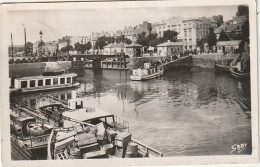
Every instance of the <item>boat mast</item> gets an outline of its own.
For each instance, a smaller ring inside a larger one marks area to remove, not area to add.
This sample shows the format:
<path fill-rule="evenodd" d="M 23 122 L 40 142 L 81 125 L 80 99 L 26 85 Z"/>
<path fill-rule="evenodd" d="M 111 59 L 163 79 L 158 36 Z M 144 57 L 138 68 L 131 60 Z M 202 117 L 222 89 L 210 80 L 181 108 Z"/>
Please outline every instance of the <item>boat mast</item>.
<path fill-rule="evenodd" d="M 25 45 L 24 45 L 24 49 L 25 49 L 25 56 L 27 52 L 26 50 L 26 30 L 25 27 L 24 28 Z M 24 25 L 23 25 L 24 26 Z"/>
<path fill-rule="evenodd" d="M 11 49 L 12 57 L 13 58 L 14 57 L 13 54 L 13 43 L 12 32 L 11 34 L 11 47 L 12 51 Z"/>

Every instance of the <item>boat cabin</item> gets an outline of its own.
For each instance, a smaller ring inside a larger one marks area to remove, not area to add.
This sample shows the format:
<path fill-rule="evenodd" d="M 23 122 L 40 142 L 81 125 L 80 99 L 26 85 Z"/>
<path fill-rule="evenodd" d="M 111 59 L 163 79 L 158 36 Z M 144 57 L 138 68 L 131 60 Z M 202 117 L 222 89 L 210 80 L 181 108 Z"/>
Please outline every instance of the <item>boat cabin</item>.
<path fill-rule="evenodd" d="M 28 77 L 16 78 L 14 81 L 14 87 L 17 89 L 27 89 L 44 88 L 48 87 L 59 86 L 72 85 L 73 81 L 73 78 L 77 76 L 75 73 L 71 73 L 69 74 L 65 74 L 53 76 L 32 76 Z"/>
<path fill-rule="evenodd" d="M 12 113 L 14 114 L 11 114 L 11 118 L 10 116 L 12 123 L 11 121 L 11 125 L 13 129 L 10 130 L 14 130 L 17 134 L 18 136 L 20 132 L 22 134 L 24 135 L 28 135 L 27 132 L 27 127 L 28 123 L 35 123 L 36 121 L 37 120 L 33 117 L 28 116 L 24 117 L 21 117 L 16 114 Z"/>
<path fill-rule="evenodd" d="M 118 118 L 117 118 L 112 114 L 105 111 L 99 108 L 94 108 L 88 107 L 90 108 L 84 108 L 76 110 L 69 111 L 63 112 L 64 122 L 64 127 L 70 127 L 74 126 L 77 122 L 82 122 L 89 123 L 95 125 L 99 124 L 101 122 L 105 123 L 105 125 L 112 127 L 114 127 L 120 130 L 128 129 L 129 127 L 129 123 L 125 121 L 122 120 L 122 121 Z"/>
<path fill-rule="evenodd" d="M 86 98 L 74 98 L 69 100 L 68 101 L 68 108 L 74 110 L 74 109 L 78 109 L 87 107 L 87 103 Z"/>
<path fill-rule="evenodd" d="M 144 76 L 153 74 L 158 72 L 159 69 L 154 66 L 151 65 L 151 63 L 144 63 L 144 68 L 133 69 L 133 76 Z"/>

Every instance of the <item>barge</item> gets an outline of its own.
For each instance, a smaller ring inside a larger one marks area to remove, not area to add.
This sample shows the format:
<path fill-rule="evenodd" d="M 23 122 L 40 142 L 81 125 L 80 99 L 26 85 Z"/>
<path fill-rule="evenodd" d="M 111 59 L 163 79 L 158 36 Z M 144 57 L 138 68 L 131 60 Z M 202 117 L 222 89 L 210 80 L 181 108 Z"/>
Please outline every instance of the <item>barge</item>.
<path fill-rule="evenodd" d="M 151 64 L 149 63 L 144 63 L 144 68 L 141 68 L 133 69 L 132 73 L 131 77 L 130 75 L 131 80 L 136 81 L 141 81 L 153 79 L 161 76 L 164 74 L 164 69 L 162 65 L 156 66 L 151 66 Z"/>

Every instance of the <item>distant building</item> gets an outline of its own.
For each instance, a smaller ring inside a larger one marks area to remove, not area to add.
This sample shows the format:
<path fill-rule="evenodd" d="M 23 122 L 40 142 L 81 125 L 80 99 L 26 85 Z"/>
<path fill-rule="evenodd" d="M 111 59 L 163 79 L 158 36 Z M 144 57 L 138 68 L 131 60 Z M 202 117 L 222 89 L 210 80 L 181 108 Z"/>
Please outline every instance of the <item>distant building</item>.
<path fill-rule="evenodd" d="M 25 50 L 24 45 L 13 45 L 13 55 L 16 56 L 22 56 L 24 52 L 24 48 Z M 12 56 L 12 47 L 10 44 L 8 47 L 8 52 L 9 56 Z"/>
<path fill-rule="evenodd" d="M 173 42 L 167 41 L 169 42 L 165 42 L 161 44 L 157 45 L 157 52 L 158 56 L 168 56 L 175 53 L 179 53 L 183 52 L 183 43 L 181 42 Z"/>
<path fill-rule="evenodd" d="M 152 24 L 147 22 L 148 21 L 144 21 L 143 23 L 133 27 L 131 26 L 128 27 L 126 26 L 123 31 L 119 32 L 121 31 L 116 32 L 116 36 L 120 35 L 118 36 L 124 35 L 124 36 L 132 41 L 136 41 L 138 36 L 138 34 L 140 34 L 144 32 L 145 32 L 146 36 L 147 36 L 151 33 L 152 29 Z M 121 35 L 118 34 L 121 33 Z"/>
<path fill-rule="evenodd" d="M 241 42 L 241 40 L 234 40 L 230 41 L 221 41 L 217 42 L 216 48 L 217 46 L 217 52 L 220 53 L 229 52 L 227 53 L 232 53 L 237 49 L 239 49 L 239 46 Z"/>
<path fill-rule="evenodd" d="M 103 54 L 106 55 L 112 55 L 120 53 L 123 51 L 125 54 L 126 52 L 126 47 L 129 46 L 125 43 L 112 43 L 110 44 L 109 44 L 105 46 L 104 45 L 104 50 Z"/>
<path fill-rule="evenodd" d="M 56 53 L 58 46 L 58 42 L 56 41 L 52 41 L 45 43 L 45 45 L 43 47 L 44 50 L 47 55 L 51 56 L 55 53 Z"/>
<path fill-rule="evenodd" d="M 170 30 L 178 32 L 178 34 L 177 38 L 181 39 L 183 35 L 182 32 L 183 26 L 182 21 L 183 23 L 183 18 L 179 17 L 173 17 L 167 20 L 163 20 L 162 22 L 158 22 L 154 24 L 153 25 L 152 30 L 153 28 L 152 32 L 155 33 L 159 34 L 158 35 L 158 37 L 163 37 L 164 30 L 165 31 Z"/>
<path fill-rule="evenodd" d="M 242 31 L 242 27 L 244 23 L 247 19 L 247 17 L 245 16 L 235 16 L 237 17 L 233 17 L 232 20 L 229 20 L 221 25 L 221 26 L 216 29 L 215 29 L 214 33 L 216 34 L 218 40 L 221 31 L 223 30 L 223 31 L 229 35 L 232 31 L 236 33 L 237 34 L 241 33 Z"/>
<path fill-rule="evenodd" d="M 229 35 L 233 30 L 236 34 L 237 34 L 242 32 L 242 28 L 243 24 L 242 22 L 235 24 L 234 25 L 232 21 L 228 22 L 227 22 L 221 25 L 221 26 L 214 30 L 215 35 L 216 34 L 218 40 L 219 38 L 220 33 L 222 30 Z"/>
<path fill-rule="evenodd" d="M 234 17 L 233 15 L 233 19 L 231 20 L 233 20 L 233 24 L 235 24 L 244 23 L 247 19 L 248 18 L 244 15 L 245 16 L 238 16 Z"/>
<path fill-rule="evenodd" d="M 143 52 L 143 46 L 139 44 L 135 43 L 133 43 L 127 46 L 126 47 L 126 55 L 127 55 L 131 58 L 137 57 L 141 57 Z"/>
<path fill-rule="evenodd" d="M 216 15 L 215 17 L 215 15 L 210 19 L 215 22 L 216 22 L 218 27 L 223 24 L 223 15 Z"/>
<path fill-rule="evenodd" d="M 183 38 L 184 50 L 192 50 L 197 49 L 197 42 L 203 38 L 204 38 L 209 34 L 209 30 L 211 26 L 213 29 L 217 28 L 217 23 L 208 18 L 204 17 L 201 18 L 195 18 L 183 20 L 183 34 L 184 34 Z"/>

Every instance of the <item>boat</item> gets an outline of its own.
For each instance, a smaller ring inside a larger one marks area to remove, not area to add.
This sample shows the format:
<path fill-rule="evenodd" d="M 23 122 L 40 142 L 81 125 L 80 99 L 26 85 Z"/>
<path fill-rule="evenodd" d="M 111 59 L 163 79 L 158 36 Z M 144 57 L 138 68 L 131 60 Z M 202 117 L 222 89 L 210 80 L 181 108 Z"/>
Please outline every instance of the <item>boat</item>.
<path fill-rule="evenodd" d="M 129 123 L 98 107 L 87 107 L 86 99 L 82 98 L 73 98 L 68 101 L 69 110 L 62 113 L 63 121 L 63 128 L 54 128 L 51 133 L 50 137 L 48 141 L 47 156 L 47 160 L 56 160 L 79 159 L 115 158 L 126 158 L 149 157 L 161 157 L 164 155 L 157 150 L 146 145 L 132 138 L 132 133 L 129 132 Z"/>
<path fill-rule="evenodd" d="M 12 158 L 15 160 L 19 160 L 38 159 L 37 155 L 37 151 L 39 153 L 45 152 L 43 151 L 46 150 L 49 138 L 53 128 L 53 126 L 44 122 L 40 122 L 38 121 L 33 117 L 22 114 L 18 114 L 17 112 L 11 111 L 10 114 L 10 119 L 11 119 L 10 123 L 11 137 L 10 135 L 12 154 Z"/>
<path fill-rule="evenodd" d="M 221 55 L 221 62 L 220 62 L 216 60 L 216 64 L 215 62 L 214 67 L 217 73 L 218 72 L 229 72 L 230 67 L 227 63 L 227 59 L 226 59 L 225 63 L 223 59 L 224 55 Z"/>
<path fill-rule="evenodd" d="M 164 69 L 162 65 L 156 66 L 158 65 L 151 66 L 151 63 L 144 63 L 144 68 L 140 68 L 134 69 L 132 71 L 132 75 L 130 76 L 131 80 L 136 81 L 141 81 L 153 79 L 157 77 L 159 77 L 163 75 L 164 71 Z"/>
<path fill-rule="evenodd" d="M 45 75 L 37 76 L 33 76 L 17 78 L 14 79 L 14 88 L 10 90 L 11 94 L 13 92 L 23 92 L 21 93 L 28 92 L 43 91 L 48 90 L 65 88 L 76 87 L 80 85 L 79 83 L 73 83 L 74 77 L 76 77 L 78 75 L 74 73 L 70 73 L 68 74 L 63 74 L 51 76 L 43 76 Z"/>
<path fill-rule="evenodd" d="M 232 61 L 230 71 L 231 75 L 239 79 L 246 79 L 250 78 L 250 58 L 249 53 L 246 52 L 240 55 Z"/>
<path fill-rule="evenodd" d="M 127 65 L 129 62 L 130 61 L 126 61 L 125 58 L 126 56 L 125 55 L 121 55 L 121 58 L 120 56 L 116 56 L 116 58 L 110 59 L 112 58 L 108 58 L 102 61 L 101 62 L 101 68 L 104 69 L 120 70 L 129 70 L 129 67 L 128 69 Z"/>
<path fill-rule="evenodd" d="M 230 70 L 231 75 L 237 78 L 242 79 L 246 79 L 250 78 L 250 73 L 247 73 L 242 71 L 238 71 L 237 68 L 233 67 L 231 67 Z"/>

